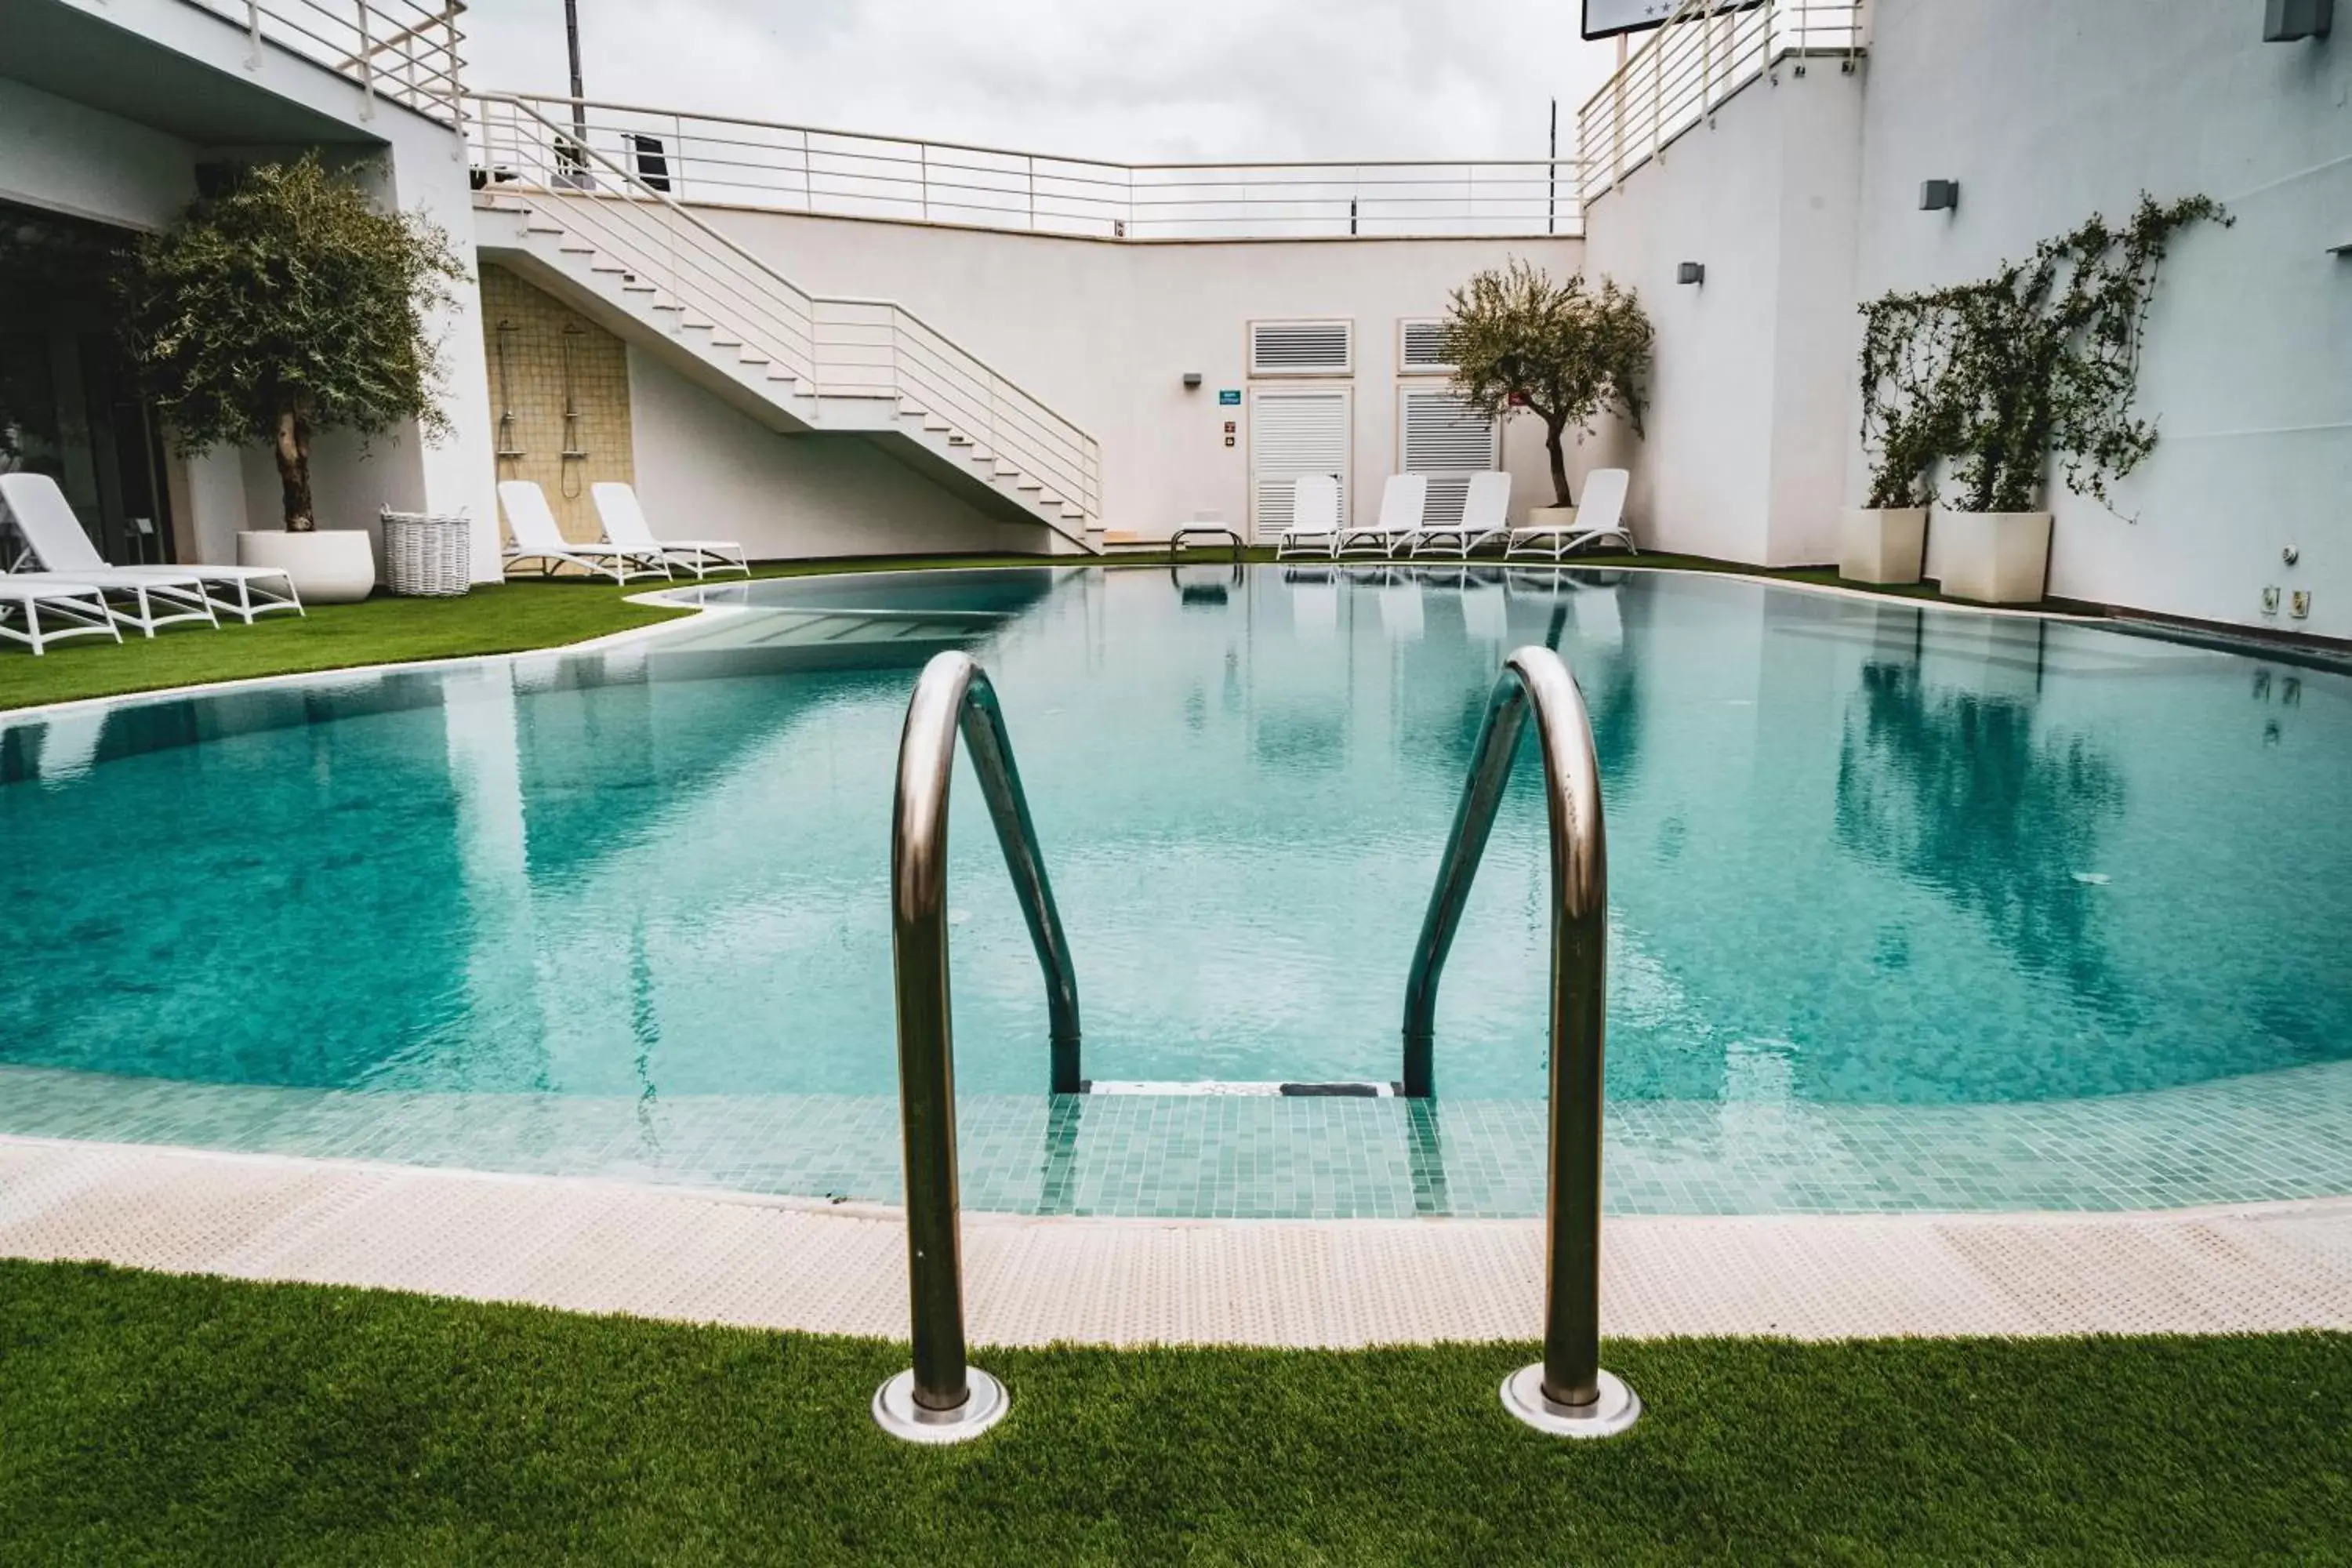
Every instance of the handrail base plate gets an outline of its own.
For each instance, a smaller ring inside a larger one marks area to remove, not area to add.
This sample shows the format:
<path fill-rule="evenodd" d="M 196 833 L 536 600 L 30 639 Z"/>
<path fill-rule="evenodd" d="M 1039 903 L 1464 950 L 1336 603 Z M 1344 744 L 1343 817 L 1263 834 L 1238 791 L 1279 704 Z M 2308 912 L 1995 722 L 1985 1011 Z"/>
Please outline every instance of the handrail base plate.
<path fill-rule="evenodd" d="M 875 1421 L 887 1434 L 902 1440 L 923 1445 L 947 1445 L 967 1441 L 983 1434 L 1002 1420 L 1010 1408 L 1010 1395 L 998 1379 L 976 1367 L 966 1368 L 969 1395 L 964 1404 L 951 1411 L 937 1412 L 919 1407 L 913 1399 L 914 1373 L 911 1368 L 895 1374 L 877 1389 L 871 1406 Z"/>
<path fill-rule="evenodd" d="M 1598 1374 L 1599 1399 L 1588 1406 L 1570 1406 L 1558 1404 L 1544 1394 L 1542 1363 L 1538 1363 L 1512 1373 L 1500 1385 L 1502 1405 L 1521 1422 L 1547 1435 L 1584 1438 L 1608 1437 L 1624 1432 L 1633 1426 L 1643 1410 L 1639 1397 L 1622 1379 L 1604 1370 Z"/>

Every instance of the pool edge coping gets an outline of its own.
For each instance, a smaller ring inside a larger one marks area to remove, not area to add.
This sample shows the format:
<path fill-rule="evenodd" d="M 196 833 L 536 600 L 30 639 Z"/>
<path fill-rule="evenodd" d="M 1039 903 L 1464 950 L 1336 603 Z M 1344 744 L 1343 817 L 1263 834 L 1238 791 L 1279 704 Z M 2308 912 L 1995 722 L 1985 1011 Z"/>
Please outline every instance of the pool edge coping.
<path fill-rule="evenodd" d="M 907 1319 L 905 1229 L 896 1208 L 822 1207 L 594 1178 L 514 1175 L 0 1136 L 0 1256 L 371 1289 L 761 1329 L 903 1340 Z M 1808 1339 L 2352 1330 L 2352 1197 L 2146 1215 L 1628 1216 L 1604 1222 L 1603 1327 L 1618 1340 L 1698 1334 Z M 974 1344 L 1219 1344 L 1322 1349 L 1532 1339 L 1540 1321 L 1542 1220 L 1190 1220 L 966 1215 L 964 1276 Z"/>

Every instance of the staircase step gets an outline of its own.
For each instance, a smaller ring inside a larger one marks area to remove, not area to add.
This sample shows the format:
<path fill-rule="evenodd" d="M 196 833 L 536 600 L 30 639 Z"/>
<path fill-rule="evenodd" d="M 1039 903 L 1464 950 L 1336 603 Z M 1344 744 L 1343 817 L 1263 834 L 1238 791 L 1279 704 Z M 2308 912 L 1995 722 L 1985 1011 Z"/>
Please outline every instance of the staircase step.
<path fill-rule="evenodd" d="M 565 233 L 565 229 L 560 226 L 540 223 L 526 223 L 525 233 L 560 235 Z"/>
<path fill-rule="evenodd" d="M 619 265 L 607 263 L 595 265 L 590 269 L 594 273 L 618 275 L 627 278 L 634 277 L 632 269 Z"/>
<path fill-rule="evenodd" d="M 653 284 L 634 282 L 624 282 L 624 292 L 651 294 L 659 292 Z"/>
<path fill-rule="evenodd" d="M 582 245 L 566 245 L 559 247 L 560 254 L 581 255 L 596 255 L 595 247 Z"/>

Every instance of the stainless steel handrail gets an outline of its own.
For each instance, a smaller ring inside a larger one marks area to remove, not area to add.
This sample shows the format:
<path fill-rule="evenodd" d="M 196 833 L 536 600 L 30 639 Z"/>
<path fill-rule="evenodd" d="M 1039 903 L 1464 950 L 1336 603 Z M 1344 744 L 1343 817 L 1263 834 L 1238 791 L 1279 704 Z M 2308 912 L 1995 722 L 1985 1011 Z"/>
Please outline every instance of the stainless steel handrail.
<path fill-rule="evenodd" d="M 958 731 L 971 757 L 1047 985 L 1054 1092 L 1079 1091 L 1080 1022 L 1074 968 L 998 703 L 988 676 L 969 654 L 947 650 L 928 662 L 911 697 L 902 733 L 893 821 L 891 879 L 894 963 L 909 1268 L 912 1364 L 877 1391 L 872 1411 L 884 1430 L 915 1442 L 947 1443 L 976 1436 L 1002 1417 L 1010 1398 L 997 1380 L 967 1363 L 961 1282 L 946 889 L 950 791 Z"/>
<path fill-rule="evenodd" d="M 1586 704 L 1566 664 L 1548 647 L 1529 645 L 1511 653 L 1491 695 L 1415 953 L 1403 1016 L 1403 1093 L 1423 1100 L 1433 1095 L 1433 1047 L 1438 984 L 1511 772 L 1529 710 L 1534 712 L 1543 765 L 1553 888 L 1549 999 L 1549 1064 L 1543 1360 L 1505 1380 L 1501 1398 L 1516 1416 L 1542 1430 L 1566 1436 L 1606 1436 L 1632 1426 L 1642 1407 L 1630 1387 L 1599 1365 L 1600 1263 L 1607 887 L 1605 836 L 1597 758 Z"/>

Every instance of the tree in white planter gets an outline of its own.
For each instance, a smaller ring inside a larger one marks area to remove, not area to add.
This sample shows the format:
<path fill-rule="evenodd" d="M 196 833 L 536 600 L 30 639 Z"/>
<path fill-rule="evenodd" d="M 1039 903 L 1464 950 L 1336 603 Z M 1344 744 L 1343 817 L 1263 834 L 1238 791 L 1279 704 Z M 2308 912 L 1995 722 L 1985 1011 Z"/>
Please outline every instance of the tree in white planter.
<path fill-rule="evenodd" d="M 1989 279 L 1937 289 L 1889 294 L 1861 307 L 1865 324 L 1861 361 L 1864 440 L 1874 455 L 1870 507 L 1916 507 L 1935 498 L 1938 477 L 1958 494 L 1955 516 L 2030 521 L 2046 541 L 2049 516 L 2033 509 L 2044 500 L 2053 459 L 2072 491 L 2107 505 L 2110 481 L 2132 473 L 2157 446 L 2157 429 L 2134 413 L 2139 360 L 2160 267 L 2173 233 L 2195 222 L 2231 222 L 2219 204 L 2200 195 L 2164 204 L 2144 194 L 2130 219 L 2118 226 L 2095 214 L 2072 232 L 2043 241 L 2025 261 L 2007 263 Z"/>
<path fill-rule="evenodd" d="M 224 444 L 267 444 L 277 461 L 286 531 L 306 534 L 316 528 L 310 463 L 313 438 L 323 430 L 351 429 L 366 437 L 414 420 L 429 440 L 446 433 L 448 424 L 436 396 L 442 367 L 425 321 L 467 276 L 442 230 L 424 217 L 379 210 L 355 184 L 334 176 L 310 153 L 294 162 L 254 167 L 225 195 L 199 201 L 169 230 L 139 241 L 123 283 L 126 342 L 148 392 L 184 451 L 196 453 Z"/>
<path fill-rule="evenodd" d="M 1494 418 L 1523 407 L 1542 421 L 1557 507 L 1571 507 L 1562 436 L 1613 409 L 1622 413 L 1637 437 L 1643 433 L 1643 384 L 1650 361 L 1654 331 L 1634 293 L 1604 278 L 1596 292 L 1580 273 L 1556 281 L 1542 269 L 1515 258 L 1503 268 L 1482 271 L 1451 294 L 1445 329 L 1455 366 L 1452 386 L 1470 408 Z"/>

